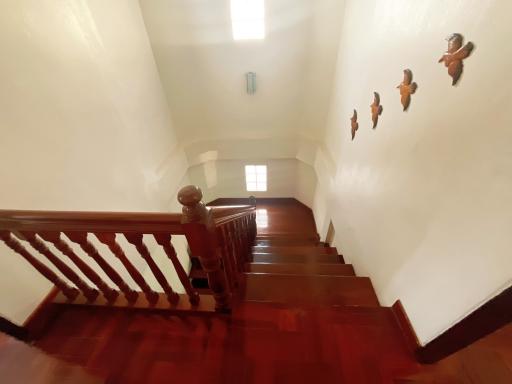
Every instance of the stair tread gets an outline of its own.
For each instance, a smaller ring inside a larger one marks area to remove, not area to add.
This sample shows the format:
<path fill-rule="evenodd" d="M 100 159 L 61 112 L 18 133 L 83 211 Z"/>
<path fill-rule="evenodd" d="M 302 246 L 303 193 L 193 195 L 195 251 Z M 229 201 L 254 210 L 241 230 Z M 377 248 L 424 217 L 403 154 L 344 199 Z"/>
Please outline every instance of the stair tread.
<path fill-rule="evenodd" d="M 252 249 L 254 253 L 266 253 L 289 254 L 337 254 L 336 248 L 329 247 L 305 246 L 289 245 L 291 246 L 253 246 Z"/>
<path fill-rule="evenodd" d="M 245 273 L 246 281 L 242 296 L 244 300 L 253 301 L 261 301 L 280 302 L 297 304 L 338 305 L 380 306 L 378 300 L 369 279 L 365 277 L 347 276 L 301 275 Z"/>
<path fill-rule="evenodd" d="M 337 275 L 354 276 L 354 271 L 352 265 L 348 264 L 332 263 L 320 263 L 316 264 L 296 263 L 246 263 L 245 268 L 246 272 L 290 274 L 307 274 L 330 275 Z"/>
<path fill-rule="evenodd" d="M 252 253 L 252 261 L 258 263 L 341 263 L 340 258 L 336 255 L 325 254 L 311 255 L 276 254 L 266 253 Z"/>

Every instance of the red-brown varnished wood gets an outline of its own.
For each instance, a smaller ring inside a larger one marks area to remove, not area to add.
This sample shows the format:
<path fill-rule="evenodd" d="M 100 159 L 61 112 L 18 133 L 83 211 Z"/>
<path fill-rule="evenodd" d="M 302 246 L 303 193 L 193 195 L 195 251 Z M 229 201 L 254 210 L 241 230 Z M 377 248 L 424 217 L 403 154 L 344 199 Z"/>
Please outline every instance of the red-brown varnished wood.
<path fill-rule="evenodd" d="M 235 307 L 230 317 L 182 317 L 159 315 L 152 316 L 139 312 L 99 310 L 93 313 L 86 308 L 74 307 L 66 309 L 44 338 L 37 342 L 38 347 L 67 361 L 81 365 L 94 374 L 107 378 L 110 384 L 124 384 L 141 383 L 150 384 L 176 382 L 221 384 L 276 383 L 347 383 L 366 384 L 393 383 L 393 378 L 417 372 L 417 365 L 402 340 L 391 313 L 388 308 L 345 307 L 311 309 L 297 306 L 261 303 L 242 303 Z"/>
<path fill-rule="evenodd" d="M 255 239 L 255 246 L 280 246 L 278 247 L 287 246 L 317 246 L 318 242 L 315 234 L 315 239 L 292 238 L 288 239 L 273 238 L 269 238 L 259 237 Z"/>
<path fill-rule="evenodd" d="M 60 311 L 58 307 L 52 303 L 59 294 L 63 294 L 61 290 L 56 286 L 54 286 L 41 302 L 23 323 L 23 327 L 26 331 L 27 335 L 27 340 L 31 340 L 39 338 L 45 331 L 47 325 L 51 324 L 55 317 L 59 315 Z"/>
<path fill-rule="evenodd" d="M 51 211 L 8 210 L 0 210 L 0 230 L 21 231 L 31 231 L 35 232 L 44 231 L 73 232 L 91 232 L 126 233 L 130 232 L 141 233 L 163 233 L 184 234 L 181 222 L 181 214 L 165 213 L 110 212 Z"/>
<path fill-rule="evenodd" d="M 283 254 L 293 254 L 297 255 L 302 254 L 310 255 L 315 254 L 327 254 L 338 255 L 336 248 L 330 247 L 306 246 L 298 246 L 294 245 L 284 246 L 263 246 L 260 245 L 252 247 L 252 253 L 260 253 Z"/>
<path fill-rule="evenodd" d="M 27 240 L 30 245 L 41 254 L 45 256 L 59 271 L 82 291 L 89 301 L 94 301 L 98 295 L 98 290 L 91 287 L 85 282 L 65 263 L 58 258 L 46 245 L 42 240 L 40 240 L 34 232 L 23 231 L 18 234 L 26 240 Z"/>
<path fill-rule="evenodd" d="M 49 356 L 43 352 L 37 349 L 4 334 L 0 333 L 0 382 L 4 384 L 50 384 L 54 383 L 63 384 L 95 384 L 104 383 L 106 379 L 95 377 L 88 373 L 81 367 L 72 365 L 54 357 Z"/>
<path fill-rule="evenodd" d="M 474 351 L 464 352 L 463 358 L 444 366 L 424 367 L 416 363 L 392 311 L 379 305 L 369 279 L 354 276 L 351 266 L 340 263 L 337 256 L 318 252 L 313 248 L 303 254 L 296 255 L 289 249 L 304 246 L 323 247 L 316 235 L 312 215 L 303 223 L 299 222 L 307 208 L 288 202 L 281 205 L 269 202 L 268 223 L 260 223 L 259 231 L 264 230 L 267 234 L 259 236 L 258 244 L 276 247 L 271 254 L 252 253 L 253 258 L 268 257 L 270 264 L 253 263 L 243 258 L 254 233 L 248 235 L 247 223 L 226 221 L 226 238 L 217 244 L 215 239 L 209 239 L 218 253 L 205 255 L 215 263 L 206 262 L 207 270 L 193 270 L 192 276 L 207 277 L 213 267 L 217 273 L 226 261 L 225 256 L 228 252 L 248 270 L 259 272 L 244 273 L 241 280 L 241 294 L 234 298 L 231 315 L 185 316 L 189 311 L 171 313 L 159 310 L 160 305 L 169 306 L 162 293 L 153 311 L 148 311 L 142 295 L 134 305 L 122 297 L 109 307 L 96 307 L 81 296 L 77 300 L 82 306 L 58 305 L 60 313 L 47 332 L 36 344 L 47 352 L 80 365 L 112 384 L 187 382 L 192 383 L 365 383 L 369 384 L 390 383 L 507 383 L 511 380 L 506 367 L 512 366 L 511 339 L 505 334 Z M 190 215 L 188 241 L 220 232 L 212 229 L 214 222 L 207 210 L 193 208 L 190 200 L 186 200 L 185 211 Z M 196 244 L 191 253 L 200 256 L 205 250 Z M 216 304 L 209 295 L 211 315 Z M 61 294 L 59 300 L 66 301 Z"/>
<path fill-rule="evenodd" d="M 434 364 L 422 366 L 419 373 L 417 373 L 399 378 L 394 382 L 405 384 L 421 383 L 474 384 L 505 384 L 512 383 L 512 323 L 477 341 L 469 346 Z"/>
<path fill-rule="evenodd" d="M 324 263 L 335 263 L 340 262 L 339 256 L 330 254 L 306 255 L 274 254 L 257 253 L 252 253 L 252 261 L 258 263 Z"/>
<path fill-rule="evenodd" d="M 239 275 L 238 264 L 236 256 L 232 250 L 232 246 L 229 239 L 229 235 L 226 224 L 221 226 L 217 226 L 216 231 L 218 243 L 219 246 L 223 255 L 223 262 L 224 268 L 228 277 L 228 282 L 231 290 L 235 290 L 239 283 Z M 190 278 L 198 278 L 197 273 L 194 275 L 195 272 L 201 272 L 201 278 L 207 278 L 206 272 L 202 269 L 198 269 L 192 268 L 190 275 Z"/>
<path fill-rule="evenodd" d="M 400 330 L 389 308 L 380 308 L 369 279 L 355 277 L 351 266 L 340 263 L 338 256 L 317 252 L 315 245 L 323 247 L 318 241 L 311 213 L 302 205 L 288 201 L 284 205 L 271 204 L 262 243 L 281 246 L 272 254 L 263 255 L 256 253 L 252 257 L 271 257 L 274 264 L 251 263 L 245 259 L 252 234 L 247 238 L 247 224 L 224 223 L 226 238 L 217 244 L 220 254 L 229 253 L 240 268 L 274 268 L 273 273 L 244 273 L 240 282 L 241 293 L 233 300 L 232 313 L 228 316 L 172 316 L 165 312 L 146 312 L 102 307 L 95 309 L 82 298 L 84 307 L 61 305 L 61 314 L 51 326 L 50 331 L 36 343 L 46 351 L 78 364 L 107 379 L 109 383 L 165 383 L 169 382 L 241 384 L 248 383 L 392 383 L 395 377 L 403 377 L 418 372 L 418 367 L 401 336 Z M 188 237 L 191 244 L 199 231 L 210 234 L 208 212 L 189 210 L 190 215 L 200 219 Z M 310 246 L 310 252 L 295 256 L 288 247 Z M 191 276 L 205 278 L 209 271 L 194 269 Z M 204 249 L 195 247 L 191 254 L 200 256 Z M 192 205 L 187 201 L 185 212 Z"/>
<path fill-rule="evenodd" d="M 127 257 L 125 253 L 116 240 L 116 233 L 96 233 L 95 235 L 101 243 L 105 244 L 116 257 L 120 260 L 122 264 L 133 279 L 136 283 L 142 290 L 148 301 L 148 302 L 153 303 L 158 299 L 158 294 L 154 291 L 151 288 L 145 280 L 141 273 L 136 269 Z"/>
<path fill-rule="evenodd" d="M 420 341 L 419 340 L 400 300 L 398 300 L 392 305 L 391 309 L 394 315 L 398 325 L 407 344 L 411 352 L 415 353 L 417 349 L 421 347 Z"/>
<path fill-rule="evenodd" d="M 316 263 L 312 264 L 300 263 L 246 263 L 245 270 L 247 272 L 272 273 L 280 274 L 313 275 L 325 275 L 348 276 L 354 276 L 355 274 L 352 265 L 348 264 L 332 263 Z"/>
<path fill-rule="evenodd" d="M 189 297 L 190 304 L 197 305 L 200 299 L 198 292 L 193 288 L 187 275 L 177 256 L 177 254 L 171 242 L 171 235 L 165 234 L 154 234 L 155 239 L 160 246 L 162 246 L 167 256 L 171 261 L 176 272 L 183 286 Z"/>
<path fill-rule="evenodd" d="M 79 244 L 83 251 L 93 259 L 102 269 L 106 274 L 119 288 L 130 302 L 137 301 L 138 293 L 131 289 L 116 271 L 100 254 L 92 242 L 88 238 L 87 232 L 65 232 L 66 236 L 73 242 Z"/>
<path fill-rule="evenodd" d="M 99 309 L 103 307 L 120 309 L 135 310 L 147 310 L 149 313 L 154 312 L 165 311 L 171 313 L 178 313 L 182 312 L 203 314 L 215 312 L 215 301 L 211 295 L 201 295 L 197 304 L 191 304 L 186 295 L 178 294 L 178 300 L 173 303 L 168 301 L 166 294 L 158 292 L 156 301 L 149 302 L 145 296 L 139 296 L 136 302 L 129 302 L 125 297 L 121 297 L 113 303 L 107 301 L 100 296 L 95 302 L 88 302 L 83 295 L 79 295 L 73 302 L 73 306 L 80 305 L 88 307 L 92 310 Z M 65 306 L 69 304 L 62 294 L 58 294 L 53 301 L 53 305 L 60 306 Z"/>
<path fill-rule="evenodd" d="M 169 284 L 166 278 L 151 256 L 150 252 L 144 243 L 142 234 L 134 233 L 129 233 L 124 235 L 128 242 L 135 246 L 138 252 L 148 265 L 151 271 L 167 296 L 168 301 L 171 303 L 176 303 L 179 299 L 178 294 L 174 292 L 172 288 Z"/>
<path fill-rule="evenodd" d="M 180 189 L 178 199 L 183 205 L 183 214 L 159 214 L 100 212 L 63 212 L 0 210 L 0 229 L 7 245 L 27 259 L 36 269 L 62 289 L 70 301 L 77 295 L 77 290 L 67 285 L 60 277 L 32 256 L 11 234 L 25 240 L 48 260 L 56 269 L 76 286 L 90 302 L 94 302 L 99 294 L 98 288 L 89 286 L 88 281 L 82 279 L 82 274 L 99 287 L 110 305 L 117 299 L 118 292 L 110 288 L 90 266 L 80 258 L 60 235 L 65 234 L 71 241 L 79 244 L 82 249 L 97 262 L 112 281 L 123 291 L 128 302 L 133 304 L 138 298 L 139 293 L 131 289 L 121 277 L 123 271 L 116 271 L 99 253 L 87 237 L 94 234 L 99 241 L 107 246 L 142 291 L 150 305 L 156 304 L 160 296 L 146 280 L 142 272 L 130 260 L 116 239 L 116 235 L 124 235 L 127 241 L 134 246 L 165 293 L 170 303 L 175 304 L 179 298 L 152 257 L 143 239 L 144 234 L 153 235 L 171 260 L 189 296 L 190 303 L 196 305 L 199 299 L 198 292 L 193 289 L 182 267 L 170 242 L 172 234 L 184 234 L 187 238 L 192 255 L 200 261 L 201 270 L 205 271 L 218 310 L 226 312 L 230 310 L 232 290 L 236 289 L 243 265 L 249 258 L 250 249 L 256 236 L 255 207 L 254 198 L 248 206 L 206 208 L 203 202 L 201 190 L 193 185 Z M 55 254 L 45 241 L 49 242 L 81 271 L 77 272 Z"/>
<path fill-rule="evenodd" d="M 78 296 L 79 292 L 75 287 L 71 287 L 50 269 L 38 260 L 17 240 L 7 231 L 0 231 L 0 239 L 2 239 L 7 246 L 20 255 L 36 269 L 40 273 L 59 288 L 64 294 L 68 300 L 73 300 Z"/>
<path fill-rule="evenodd" d="M 312 305 L 353 305 L 378 306 L 379 303 L 369 279 L 364 277 L 344 276 L 309 275 L 293 275 L 258 273 L 246 273 L 245 288 L 242 295 L 244 300 L 253 301 L 288 303 Z"/>
<path fill-rule="evenodd" d="M 229 312 L 231 309 L 231 293 L 225 270 L 222 267 L 222 254 L 217 241 L 215 225 L 212 210 L 207 210 L 202 200 L 202 193 L 199 187 L 192 186 L 188 186 L 181 189 L 178 193 L 178 200 L 183 205 L 182 214 L 182 223 L 184 230 L 192 255 L 199 258 L 202 269 L 206 271 L 209 285 L 216 302 L 216 307 L 219 312 Z"/>
<path fill-rule="evenodd" d="M 68 257 L 80 270 L 86 276 L 100 289 L 105 297 L 109 301 L 115 301 L 119 293 L 107 285 L 99 275 L 72 250 L 70 246 L 63 240 L 59 232 L 40 232 L 39 236 L 45 240 L 52 243 L 60 252 Z M 92 299 L 96 298 L 94 295 Z"/>

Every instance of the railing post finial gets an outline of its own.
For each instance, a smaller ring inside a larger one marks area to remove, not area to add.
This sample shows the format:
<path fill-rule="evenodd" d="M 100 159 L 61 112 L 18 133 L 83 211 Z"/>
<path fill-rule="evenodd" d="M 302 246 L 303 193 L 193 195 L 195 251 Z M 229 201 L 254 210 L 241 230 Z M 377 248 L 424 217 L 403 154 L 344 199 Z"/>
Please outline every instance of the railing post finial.
<path fill-rule="evenodd" d="M 207 218 L 207 210 L 205 205 L 202 201 L 203 194 L 201 190 L 198 186 L 192 185 L 182 187 L 178 193 L 178 200 L 183 206 L 182 210 L 184 223 L 199 222 L 206 224 Z"/>
<path fill-rule="evenodd" d="M 203 196 L 200 188 L 196 186 L 191 185 L 182 188 L 178 193 L 178 201 L 183 205 L 182 212 L 183 212 L 182 219 L 185 235 L 188 241 L 192 257 L 198 257 L 204 271 L 206 272 L 209 284 L 216 302 L 216 310 L 222 312 L 230 312 L 230 307 L 231 295 L 229 291 L 226 275 L 221 260 L 221 253 L 217 241 L 214 221 L 211 212 L 206 208 L 205 204 L 201 201 Z"/>

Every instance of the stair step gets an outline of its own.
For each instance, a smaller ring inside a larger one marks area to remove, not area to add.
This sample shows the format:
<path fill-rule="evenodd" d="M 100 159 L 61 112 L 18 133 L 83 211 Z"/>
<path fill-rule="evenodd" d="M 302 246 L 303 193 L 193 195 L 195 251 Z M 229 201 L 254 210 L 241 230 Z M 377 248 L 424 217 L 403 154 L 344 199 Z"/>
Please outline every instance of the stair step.
<path fill-rule="evenodd" d="M 287 254 L 332 254 L 337 255 L 337 251 L 336 248 L 328 247 L 306 246 L 298 246 L 253 246 L 252 248 L 253 252 L 258 253 L 264 253 Z"/>
<path fill-rule="evenodd" d="M 338 255 L 322 254 L 314 255 L 296 255 L 288 254 L 284 255 L 280 254 L 264 253 L 253 253 L 252 256 L 253 257 L 252 261 L 256 263 L 341 263 L 341 260 Z"/>
<path fill-rule="evenodd" d="M 245 273 L 246 281 L 242 298 L 247 301 L 274 302 L 292 304 L 329 305 L 349 305 L 378 307 L 379 303 L 369 278 L 363 277 L 347 276 L 295 275 L 260 273 Z"/>
<path fill-rule="evenodd" d="M 318 244 L 318 238 L 314 237 L 302 235 L 295 236 L 285 235 L 272 235 L 262 236 L 260 235 L 256 237 L 255 242 L 256 245 L 291 245 L 309 245 L 314 246 Z"/>
<path fill-rule="evenodd" d="M 268 246 L 275 247 L 299 247 L 303 246 L 308 247 L 316 247 L 318 244 L 314 241 L 292 241 L 294 240 L 286 241 L 275 241 L 261 240 L 257 240 L 254 244 L 255 246 L 260 247 L 270 247 Z"/>
<path fill-rule="evenodd" d="M 245 268 L 246 272 L 283 274 L 310 275 L 324 275 L 347 276 L 353 276 L 355 275 L 353 267 L 349 264 L 331 263 L 312 264 L 300 263 L 246 263 Z"/>

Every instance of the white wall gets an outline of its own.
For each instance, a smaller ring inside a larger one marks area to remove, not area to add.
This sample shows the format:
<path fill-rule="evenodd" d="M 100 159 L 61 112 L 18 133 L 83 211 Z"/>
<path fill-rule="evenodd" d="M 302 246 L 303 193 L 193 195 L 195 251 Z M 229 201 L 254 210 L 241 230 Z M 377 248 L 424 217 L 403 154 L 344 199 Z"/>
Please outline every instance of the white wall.
<path fill-rule="evenodd" d="M 12 0 L 3 2 L 0 14 L 0 45 L 2 52 L 0 63 L 0 180 L 0 208 L 12 209 L 167 211 L 176 198 L 176 190 L 182 181 L 187 165 L 184 153 L 178 150 L 170 115 L 137 1 L 112 2 L 99 0 L 71 1 Z M 0 314 L 18 323 L 22 323 L 48 291 L 51 285 L 17 255 L 10 253 L 4 245 L 0 245 L 0 269 L 5 272 L 0 280 Z"/>
<path fill-rule="evenodd" d="M 220 197 L 248 197 L 252 195 L 258 197 L 293 197 L 311 207 L 315 191 L 316 179 L 314 168 L 296 159 L 276 159 L 272 160 L 264 159 L 252 159 L 250 160 L 227 160 L 209 161 L 189 168 L 188 177 L 192 183 L 201 187 L 204 201 L 209 202 Z M 267 165 L 267 192 L 247 192 L 245 182 L 245 168 L 247 164 Z"/>
<path fill-rule="evenodd" d="M 471 0 L 452 2 L 432 0 L 348 0 L 346 4 L 337 67 L 325 141 L 326 151 L 336 164 L 318 189 L 315 201 L 325 201 L 329 206 L 315 205 L 317 222 L 328 223 L 331 214 L 336 231 L 336 244 L 355 267 L 358 274 L 370 276 L 382 305 L 389 305 L 400 298 L 421 341 L 425 344 L 512 283 L 512 235 L 512 206 L 510 195 L 512 188 L 512 126 L 510 90 L 512 83 L 507 74 L 512 64 L 512 46 L 509 42 L 512 2 Z M 445 36 L 458 31 L 476 44 L 475 52 L 465 62 L 465 72 L 458 86 L 452 87 L 446 68 L 436 62 L 446 48 Z M 411 68 L 419 87 L 408 112 L 402 112 L 397 88 L 404 68 Z M 384 110 L 376 130 L 371 129 L 370 106 L 373 91 L 379 91 Z M 359 110 L 359 130 L 353 143 L 350 139 L 350 118 L 353 107 Z"/>

